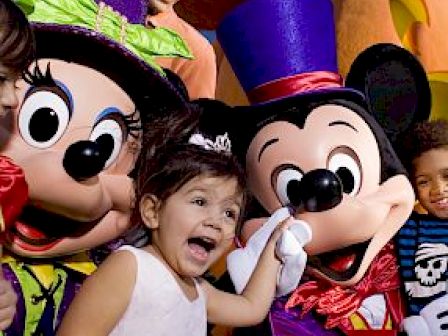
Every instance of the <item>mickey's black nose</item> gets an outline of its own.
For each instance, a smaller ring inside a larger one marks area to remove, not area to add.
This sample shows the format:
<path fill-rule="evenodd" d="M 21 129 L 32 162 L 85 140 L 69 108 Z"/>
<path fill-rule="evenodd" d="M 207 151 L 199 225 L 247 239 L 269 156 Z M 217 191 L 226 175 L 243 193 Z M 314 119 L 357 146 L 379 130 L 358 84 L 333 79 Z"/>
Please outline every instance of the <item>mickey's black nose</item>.
<path fill-rule="evenodd" d="M 97 143 L 90 141 L 79 141 L 69 146 L 64 156 L 63 162 L 63 166 L 67 173 L 70 176 L 77 181 L 81 181 L 97 175 L 104 167 L 106 160 L 103 158 L 106 156 L 101 154 L 100 147 Z"/>
<path fill-rule="evenodd" d="M 297 207 L 302 207 L 305 211 L 312 212 L 319 212 L 331 209 L 337 205 L 342 201 L 342 185 L 339 179 L 332 171 L 324 169 L 316 169 L 305 174 L 298 184 L 296 184 L 294 188 L 288 188 L 288 194 L 289 198 L 292 202 L 292 206 Z"/>

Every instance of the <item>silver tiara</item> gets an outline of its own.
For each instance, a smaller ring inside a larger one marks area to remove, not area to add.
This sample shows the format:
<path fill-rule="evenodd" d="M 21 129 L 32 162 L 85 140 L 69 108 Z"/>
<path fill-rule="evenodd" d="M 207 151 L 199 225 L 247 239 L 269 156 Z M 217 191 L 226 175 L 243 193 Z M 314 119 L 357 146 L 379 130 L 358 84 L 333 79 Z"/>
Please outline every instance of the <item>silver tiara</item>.
<path fill-rule="evenodd" d="M 203 147 L 204 149 L 211 150 L 218 152 L 223 152 L 227 154 L 231 154 L 231 142 L 228 136 L 227 131 L 224 135 L 220 135 L 216 136 L 214 143 L 212 140 L 204 138 L 202 134 L 198 133 L 193 134 L 190 138 L 189 143 L 197 145 Z"/>

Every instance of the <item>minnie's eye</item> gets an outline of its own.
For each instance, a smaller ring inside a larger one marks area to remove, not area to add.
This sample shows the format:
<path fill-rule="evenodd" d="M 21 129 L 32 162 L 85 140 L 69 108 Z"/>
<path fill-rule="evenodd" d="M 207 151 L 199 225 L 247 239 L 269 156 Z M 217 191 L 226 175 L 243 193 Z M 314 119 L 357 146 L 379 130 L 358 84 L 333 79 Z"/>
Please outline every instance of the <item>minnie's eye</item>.
<path fill-rule="evenodd" d="M 28 96 L 25 100 L 20 110 L 18 120 L 18 125 L 21 136 L 29 145 L 42 149 L 50 147 L 60 139 L 67 127 L 71 116 L 70 110 L 65 101 L 58 94 L 48 91 L 36 91 Z"/>
<path fill-rule="evenodd" d="M 288 168 L 280 171 L 277 175 L 275 183 L 275 188 L 278 198 L 283 206 L 287 205 L 296 204 L 300 202 L 297 198 L 300 194 L 299 188 L 300 186 L 300 182 L 303 177 L 303 173 L 296 169 L 292 168 Z"/>
<path fill-rule="evenodd" d="M 335 173 L 338 176 L 342 183 L 343 188 L 343 192 L 350 195 L 355 195 L 359 192 L 361 185 L 361 168 L 358 162 L 352 155 L 356 155 L 352 152 L 351 155 L 344 153 L 337 153 L 331 157 L 328 163 L 328 169 Z"/>
<path fill-rule="evenodd" d="M 97 143 L 100 147 L 100 151 L 105 161 L 104 169 L 108 168 L 116 159 L 118 156 L 122 147 L 123 141 L 125 137 L 125 133 L 123 124 L 119 121 L 113 118 L 106 118 L 97 123 L 94 127 L 92 131 L 89 139 Z"/>

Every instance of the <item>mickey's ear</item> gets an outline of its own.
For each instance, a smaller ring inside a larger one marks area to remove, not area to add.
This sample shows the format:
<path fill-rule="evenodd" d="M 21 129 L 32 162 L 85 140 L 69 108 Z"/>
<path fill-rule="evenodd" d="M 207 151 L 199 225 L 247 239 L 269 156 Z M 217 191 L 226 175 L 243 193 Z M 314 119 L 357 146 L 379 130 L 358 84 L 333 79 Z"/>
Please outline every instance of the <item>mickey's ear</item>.
<path fill-rule="evenodd" d="M 206 134 L 214 139 L 216 136 L 224 134 L 229 132 L 232 124 L 234 121 L 231 120 L 232 117 L 235 118 L 231 107 L 225 103 L 221 101 L 213 99 L 205 98 L 200 98 L 192 101 L 192 105 L 194 105 L 200 110 L 199 130 L 202 134 Z"/>
<path fill-rule="evenodd" d="M 205 135 L 211 139 L 217 139 L 218 136 L 225 136 L 230 142 L 231 152 L 238 157 L 243 154 L 240 153 L 241 147 L 241 136 L 240 132 L 242 117 L 239 110 L 235 107 L 230 106 L 221 101 L 205 98 L 200 98 L 192 101 L 196 106 L 200 112 L 199 124 L 198 129 L 200 133 Z"/>
<path fill-rule="evenodd" d="M 365 95 L 369 111 L 382 126 L 392 144 L 416 122 L 428 119 L 431 106 L 431 97 L 429 84 L 424 69 L 416 58 L 408 51 L 395 45 L 385 43 L 371 46 L 360 54 L 355 60 L 347 76 L 345 86 L 357 89 Z"/>

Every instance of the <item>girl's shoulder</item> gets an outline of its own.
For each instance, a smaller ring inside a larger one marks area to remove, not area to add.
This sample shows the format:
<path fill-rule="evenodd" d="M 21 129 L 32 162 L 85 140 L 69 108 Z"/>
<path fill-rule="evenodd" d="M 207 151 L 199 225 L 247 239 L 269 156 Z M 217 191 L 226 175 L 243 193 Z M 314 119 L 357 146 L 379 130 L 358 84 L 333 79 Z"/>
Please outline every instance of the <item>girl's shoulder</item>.
<path fill-rule="evenodd" d="M 128 256 L 129 257 L 132 255 L 141 255 L 143 251 L 143 253 L 149 253 L 147 252 L 146 252 L 141 249 L 131 245 L 121 245 L 115 252 L 114 250 L 114 254 L 123 254 Z"/>
<path fill-rule="evenodd" d="M 141 247 L 137 247 L 130 245 L 122 245 L 113 253 L 125 255 L 129 258 L 137 259 L 138 263 L 142 262 L 149 263 L 163 264 L 161 260 L 152 253 L 151 254 L 150 249 L 145 248 Z"/>
<path fill-rule="evenodd" d="M 100 273 L 112 274 L 116 274 L 124 277 L 135 274 L 137 269 L 137 261 L 136 254 L 138 253 L 137 248 L 131 247 L 121 247 L 112 253 L 101 263 L 96 271 L 93 275 Z M 126 273 L 126 275 L 121 273 Z"/>
<path fill-rule="evenodd" d="M 165 273 L 169 273 L 166 264 L 151 252 L 145 248 L 138 248 L 131 245 L 123 245 L 112 254 L 117 254 L 117 258 L 120 258 L 120 263 L 129 263 L 131 258 L 134 265 L 133 272 L 138 274 L 136 275 L 147 276 L 151 276 L 152 279 L 157 276 L 161 276 Z"/>

